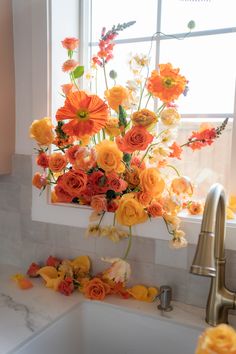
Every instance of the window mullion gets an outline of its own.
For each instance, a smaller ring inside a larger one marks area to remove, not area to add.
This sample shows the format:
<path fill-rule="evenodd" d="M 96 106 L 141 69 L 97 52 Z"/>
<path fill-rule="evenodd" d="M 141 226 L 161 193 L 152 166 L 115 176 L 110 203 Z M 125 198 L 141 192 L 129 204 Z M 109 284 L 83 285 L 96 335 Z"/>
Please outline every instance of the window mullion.
<path fill-rule="evenodd" d="M 236 81 L 235 84 L 235 90 L 234 109 L 234 115 L 232 133 L 232 137 L 231 156 L 231 164 L 230 185 L 230 189 L 229 189 L 231 194 L 236 195 L 236 160 L 235 156 L 236 150 Z"/>
<path fill-rule="evenodd" d="M 157 32 L 156 41 L 156 49 L 155 66 L 157 67 L 160 61 L 160 34 L 159 36 L 161 29 L 161 16 L 162 0 L 158 0 L 157 3 L 157 19 L 156 34 Z M 156 111 L 157 110 L 158 100 L 154 100 L 154 111 Z"/>

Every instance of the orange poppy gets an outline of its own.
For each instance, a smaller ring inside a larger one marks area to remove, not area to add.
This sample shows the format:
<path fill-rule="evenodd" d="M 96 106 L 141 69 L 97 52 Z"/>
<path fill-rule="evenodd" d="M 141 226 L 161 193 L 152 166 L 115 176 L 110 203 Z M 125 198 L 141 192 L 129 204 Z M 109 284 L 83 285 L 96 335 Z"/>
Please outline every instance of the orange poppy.
<path fill-rule="evenodd" d="M 65 120 L 69 120 L 69 122 L 64 124 L 62 128 L 64 132 L 70 136 L 75 136 L 80 138 L 86 135 L 93 135 L 105 126 L 108 119 L 108 108 L 104 101 L 96 95 L 89 95 L 82 91 L 78 91 L 69 93 L 65 101 L 65 105 L 58 110 L 56 116 L 57 121 Z"/>
<path fill-rule="evenodd" d="M 179 69 L 172 68 L 172 64 L 169 63 L 165 64 L 159 64 L 159 72 L 156 70 L 153 71 L 147 82 L 147 90 L 154 96 L 160 98 L 161 101 L 166 102 L 170 102 L 176 99 L 184 92 L 187 82 L 186 77 L 179 75 Z"/>

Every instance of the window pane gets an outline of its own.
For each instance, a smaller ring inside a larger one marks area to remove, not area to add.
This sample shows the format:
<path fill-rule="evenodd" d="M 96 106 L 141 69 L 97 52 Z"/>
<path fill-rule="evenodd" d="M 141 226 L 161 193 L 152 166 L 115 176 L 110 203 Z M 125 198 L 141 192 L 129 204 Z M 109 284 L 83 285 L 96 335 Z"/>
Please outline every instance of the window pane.
<path fill-rule="evenodd" d="M 236 52 L 233 43 L 236 43 L 236 34 L 227 34 L 223 35 L 218 35 L 202 37 L 189 38 L 182 41 L 172 40 L 163 40 L 161 43 L 160 63 L 171 62 L 176 67 L 180 68 L 182 73 L 189 81 L 189 91 L 187 97 L 181 97 L 178 101 L 181 113 L 233 113 L 235 81 L 236 75 Z"/>
<path fill-rule="evenodd" d="M 144 3 L 143 0 L 121 0 L 117 1 L 111 0 L 92 0 L 92 41 L 96 42 L 99 40 L 102 27 L 109 29 L 114 25 L 135 20 L 136 24 L 126 29 L 123 33 L 121 32 L 118 39 L 151 36 L 156 32 L 157 4 L 157 0 L 149 0 Z"/>
<path fill-rule="evenodd" d="M 162 0 L 162 15 L 161 28 L 162 32 L 167 33 L 180 33 L 188 31 L 187 24 L 190 20 L 194 20 L 196 23 L 196 31 L 222 28 L 227 27 L 236 27 L 235 6 L 235 0 L 225 0 L 197 1 L 171 0 Z"/>

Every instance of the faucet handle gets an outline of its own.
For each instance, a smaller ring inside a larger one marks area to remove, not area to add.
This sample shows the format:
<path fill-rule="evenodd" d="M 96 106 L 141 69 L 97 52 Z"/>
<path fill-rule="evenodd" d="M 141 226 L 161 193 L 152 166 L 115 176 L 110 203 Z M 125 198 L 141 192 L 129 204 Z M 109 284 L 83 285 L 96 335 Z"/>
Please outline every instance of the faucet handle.
<path fill-rule="evenodd" d="M 159 298 L 160 302 L 158 306 L 157 306 L 159 310 L 162 310 L 168 312 L 173 310 L 173 308 L 170 304 L 172 299 L 172 289 L 171 287 L 167 285 L 164 285 L 160 287 L 160 292 L 157 296 L 156 298 Z"/>

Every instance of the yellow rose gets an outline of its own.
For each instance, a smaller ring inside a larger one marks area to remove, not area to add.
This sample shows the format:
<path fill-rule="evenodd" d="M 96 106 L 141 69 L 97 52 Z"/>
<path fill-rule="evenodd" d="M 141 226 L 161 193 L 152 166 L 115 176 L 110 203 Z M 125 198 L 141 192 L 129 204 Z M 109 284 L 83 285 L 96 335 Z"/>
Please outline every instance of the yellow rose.
<path fill-rule="evenodd" d="M 54 139 L 53 131 L 52 130 L 53 126 L 50 117 L 45 117 L 40 120 L 34 120 L 30 127 L 29 131 L 30 137 L 36 140 L 39 145 L 42 145 L 46 146 L 50 145 L 52 143 Z"/>
<path fill-rule="evenodd" d="M 105 91 L 105 96 L 107 100 L 108 104 L 113 110 L 118 111 L 119 107 L 119 105 L 123 106 L 126 110 L 128 108 L 129 96 L 129 91 L 125 88 L 121 86 L 114 86 L 114 87 L 110 89 Z"/>
<path fill-rule="evenodd" d="M 119 150 L 115 142 L 105 140 L 97 145 L 96 144 L 97 158 L 97 162 L 98 166 L 104 170 L 104 171 L 110 173 L 108 172 L 116 171 L 117 173 L 121 173 L 125 170 L 125 166 L 124 165 L 121 161 L 123 157 L 123 153 Z"/>
<path fill-rule="evenodd" d="M 135 112 L 132 114 L 131 118 L 133 125 L 138 126 L 142 126 L 147 128 L 151 128 L 158 120 L 156 114 L 153 112 L 147 109 L 142 109 L 142 110 Z"/>
<path fill-rule="evenodd" d="M 106 133 L 110 136 L 112 137 L 116 137 L 116 136 L 120 135 L 119 123 L 117 118 L 110 117 L 107 122 L 105 128 Z"/>
<path fill-rule="evenodd" d="M 168 108 L 164 110 L 163 110 L 160 117 L 163 124 L 167 126 L 172 126 L 178 124 L 180 120 L 180 116 L 176 109 L 172 108 Z"/>
<path fill-rule="evenodd" d="M 125 195 L 124 195 L 119 202 L 119 204 L 118 208 L 116 212 L 116 216 L 118 223 L 119 223 L 126 226 L 131 226 L 136 224 L 145 222 L 147 220 L 148 216 L 146 212 L 144 211 L 143 207 L 136 199 L 133 194 L 134 193 L 129 193 Z"/>
<path fill-rule="evenodd" d="M 200 336 L 195 354 L 236 354 L 236 334 L 235 330 L 231 327 L 225 324 L 221 324 L 216 327 L 207 328 L 204 333 Z"/>
<path fill-rule="evenodd" d="M 164 179 L 163 179 L 158 171 L 154 168 L 147 168 L 141 172 L 139 176 L 140 180 L 140 184 L 143 192 L 148 192 L 153 196 L 157 196 L 161 194 L 164 191 L 165 185 Z"/>

